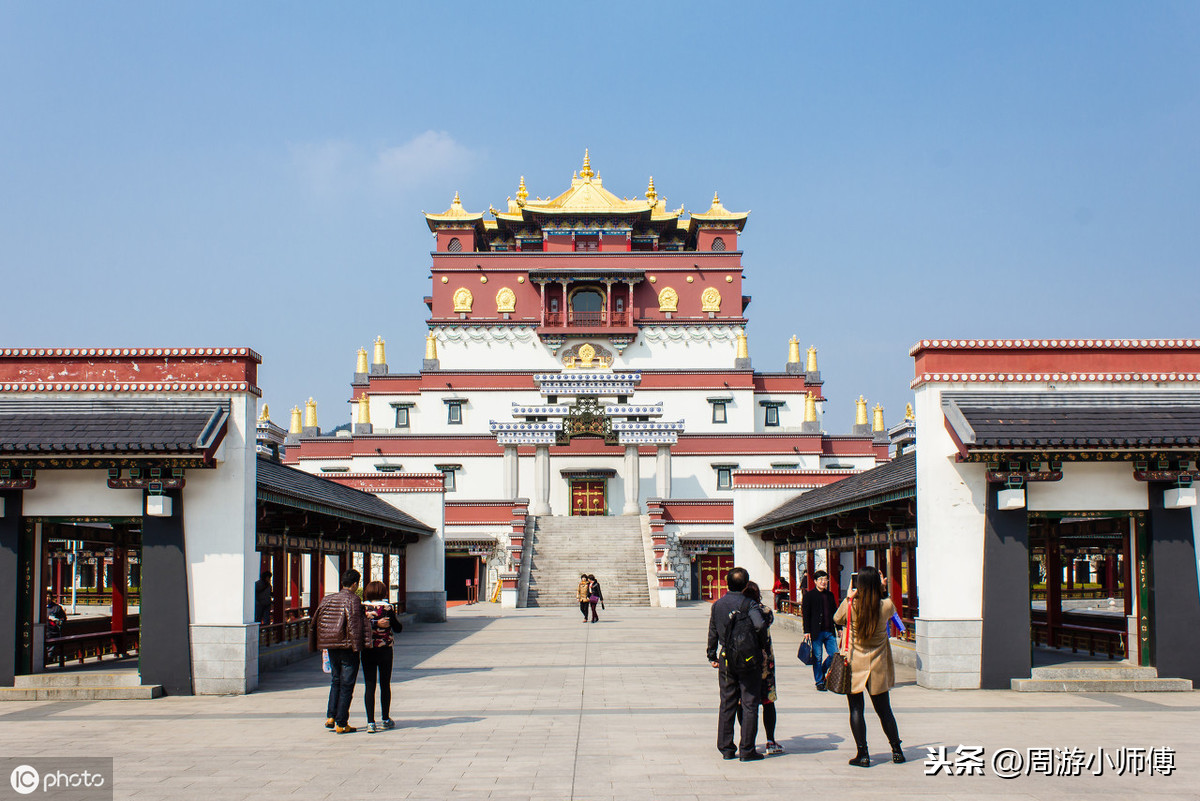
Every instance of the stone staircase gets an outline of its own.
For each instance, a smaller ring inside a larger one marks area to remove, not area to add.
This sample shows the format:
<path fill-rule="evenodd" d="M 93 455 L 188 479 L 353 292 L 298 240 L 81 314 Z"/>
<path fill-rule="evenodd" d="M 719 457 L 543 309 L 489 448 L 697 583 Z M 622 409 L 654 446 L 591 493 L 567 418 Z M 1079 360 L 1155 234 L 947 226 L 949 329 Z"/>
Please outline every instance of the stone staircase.
<path fill-rule="evenodd" d="M 108 700 L 145 700 L 161 697 L 164 691 L 160 685 L 143 685 L 137 670 L 108 673 L 88 670 L 80 670 L 19 676 L 15 677 L 15 686 L 0 688 L 0 701 L 85 701 Z"/>
<path fill-rule="evenodd" d="M 1159 678 L 1156 668 L 1135 666 L 1123 661 L 1107 663 L 1073 663 L 1033 668 L 1030 679 L 1011 679 L 1011 690 L 1021 692 L 1156 692 L 1193 691 L 1191 680 L 1174 678 Z"/>
<path fill-rule="evenodd" d="M 647 580 L 646 556 L 642 533 L 642 522 L 640 516 L 536 517 L 532 535 L 532 552 L 527 599 L 528 607 L 568 607 L 577 605 L 576 590 L 581 573 L 594 574 L 601 585 L 607 606 L 650 606 L 650 595 Z"/>

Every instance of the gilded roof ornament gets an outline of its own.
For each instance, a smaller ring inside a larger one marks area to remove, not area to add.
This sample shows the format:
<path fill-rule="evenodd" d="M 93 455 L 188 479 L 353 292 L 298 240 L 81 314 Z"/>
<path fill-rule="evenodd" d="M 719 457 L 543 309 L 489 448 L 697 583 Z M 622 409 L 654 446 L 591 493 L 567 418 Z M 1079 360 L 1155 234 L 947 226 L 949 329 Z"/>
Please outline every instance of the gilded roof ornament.
<path fill-rule="evenodd" d="M 370 423 L 370 413 L 369 396 L 365 394 L 360 396 L 357 406 L 357 423 L 365 425 Z"/>
<path fill-rule="evenodd" d="M 374 345 L 373 363 L 377 365 L 381 365 L 386 363 L 385 350 L 385 341 L 381 336 L 377 336 Z"/>
<path fill-rule="evenodd" d="M 289 434 L 298 435 L 302 433 L 302 418 L 301 411 L 299 406 L 294 406 L 291 412 L 291 416 Z"/>
<path fill-rule="evenodd" d="M 264 404 L 262 409 L 258 418 L 258 422 L 267 422 L 270 420 L 269 413 L 269 406 L 266 404 Z"/>
<path fill-rule="evenodd" d="M 318 427 L 317 409 L 317 404 L 311 396 L 305 404 L 304 421 L 304 428 L 314 428 Z"/>
<path fill-rule="evenodd" d="M 582 167 L 579 173 L 579 177 L 589 181 L 595 174 L 592 169 L 590 163 L 590 157 L 588 149 L 585 148 L 585 154 Z"/>
<path fill-rule="evenodd" d="M 817 422 L 817 414 L 816 399 L 814 393 L 810 391 L 805 394 L 805 401 L 804 422 L 809 423 L 813 423 Z"/>
<path fill-rule="evenodd" d="M 648 186 L 645 195 L 646 198 L 651 205 L 656 205 L 658 196 L 655 188 L 653 176 L 650 176 Z"/>
<path fill-rule="evenodd" d="M 435 360 L 438 358 L 437 353 L 437 341 L 436 336 L 432 331 L 427 335 L 426 339 L 425 360 Z"/>
<path fill-rule="evenodd" d="M 856 402 L 856 411 L 855 426 L 865 426 L 869 424 L 867 409 L 867 402 L 861 394 L 859 398 Z"/>
<path fill-rule="evenodd" d="M 369 370 L 367 349 L 360 347 L 357 352 L 356 367 L 355 372 L 361 374 L 366 374 Z"/>
<path fill-rule="evenodd" d="M 527 191 L 523 176 L 521 175 L 516 195 L 518 205 L 524 205 L 529 193 Z"/>
<path fill-rule="evenodd" d="M 806 372 L 814 373 L 818 372 L 817 349 L 815 346 L 810 346 L 807 351 L 806 368 Z"/>
<path fill-rule="evenodd" d="M 906 406 L 905 420 L 915 420 L 915 416 L 912 404 L 908 403 Z"/>
<path fill-rule="evenodd" d="M 882 405 L 877 403 L 873 410 L 873 417 L 872 432 L 881 432 L 885 430 L 884 417 L 884 411 Z"/>

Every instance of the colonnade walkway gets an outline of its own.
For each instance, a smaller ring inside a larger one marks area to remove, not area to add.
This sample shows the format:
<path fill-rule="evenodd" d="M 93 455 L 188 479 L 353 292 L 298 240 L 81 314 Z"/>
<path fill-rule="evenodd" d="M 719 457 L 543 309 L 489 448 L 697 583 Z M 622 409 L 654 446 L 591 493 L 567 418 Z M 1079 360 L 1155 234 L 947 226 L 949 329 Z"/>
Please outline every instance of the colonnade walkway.
<path fill-rule="evenodd" d="M 323 729 L 328 682 L 315 658 L 266 675 L 259 692 L 248 696 L 175 698 L 136 702 L 16 702 L 0 707 L 0 754 L 12 758 L 114 757 L 116 798 L 179 799 L 438 799 L 659 799 L 675 801 L 795 798 L 1047 799 L 1152 796 L 1158 799 L 1193 799 L 1200 779 L 1200 696 L 1192 693 L 1080 695 L 971 691 L 929 691 L 915 686 L 912 668 L 899 667 L 893 702 L 909 763 L 894 766 L 873 712 L 867 711 L 873 766 L 866 770 L 846 765 L 853 753 L 844 698 L 814 690 L 810 669 L 795 661 L 798 635 L 779 630 L 779 741 L 788 753 L 758 762 L 723 761 L 715 747 L 717 676 L 703 656 L 709 605 L 689 604 L 677 609 L 609 607 L 598 624 L 582 624 L 576 609 L 501 610 L 494 604 L 452 608 L 447 623 L 405 630 L 396 649 L 392 731 L 336 735 Z M 1036 775 L 1005 779 L 993 775 L 992 754 L 1000 749 L 1073 749 L 1100 756 L 1104 775 L 1052 776 Z M 949 763 L 967 765 L 955 752 L 959 746 L 983 746 L 984 776 L 925 775 L 927 748 L 945 746 Z M 1126 749 L 1174 748 L 1172 775 L 1119 774 L 1109 759 L 1137 762 Z M 363 723 L 360 680 L 350 722 Z"/>

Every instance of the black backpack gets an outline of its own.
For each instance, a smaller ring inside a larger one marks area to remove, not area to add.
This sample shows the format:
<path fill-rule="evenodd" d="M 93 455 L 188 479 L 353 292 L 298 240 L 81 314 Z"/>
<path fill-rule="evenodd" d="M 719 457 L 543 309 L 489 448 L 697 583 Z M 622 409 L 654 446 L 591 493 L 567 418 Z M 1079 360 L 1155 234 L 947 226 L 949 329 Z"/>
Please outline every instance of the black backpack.
<path fill-rule="evenodd" d="M 728 639 L 724 648 L 727 663 L 731 666 L 751 667 L 760 664 L 762 659 L 762 647 L 759 634 L 755 629 L 749 614 L 750 607 L 732 610 L 729 615 Z"/>

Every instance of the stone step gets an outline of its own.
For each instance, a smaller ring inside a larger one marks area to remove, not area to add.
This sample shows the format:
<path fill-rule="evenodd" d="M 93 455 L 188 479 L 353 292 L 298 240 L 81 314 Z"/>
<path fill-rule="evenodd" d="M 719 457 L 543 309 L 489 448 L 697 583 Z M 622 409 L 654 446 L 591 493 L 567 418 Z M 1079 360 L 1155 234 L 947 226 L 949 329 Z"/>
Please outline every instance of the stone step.
<path fill-rule="evenodd" d="M 1193 690 L 1192 681 L 1184 679 L 1159 678 L 1143 679 L 1115 679 L 1093 678 L 1069 679 L 1030 679 L 1011 679 L 1011 690 L 1019 692 L 1059 692 L 1082 693 L 1109 692 L 1189 692 Z"/>
<path fill-rule="evenodd" d="M 81 671 L 65 671 L 15 676 L 14 687 L 20 689 L 40 689 L 91 686 L 114 687 L 142 687 L 140 676 L 137 672 L 132 670 L 114 673 L 105 673 L 85 670 Z"/>
<path fill-rule="evenodd" d="M 1061 666 L 1034 667 L 1031 673 L 1031 679 L 1057 681 L 1087 679 L 1120 680 L 1135 680 L 1158 679 L 1157 668 L 1132 665 L 1124 662 L 1114 662 L 1110 664 L 1081 665 L 1077 664 Z"/>
<path fill-rule="evenodd" d="M 76 686 L 24 687 L 0 688 L 0 701 L 88 701 L 111 700 L 148 700 L 163 696 L 162 685 L 139 685 L 137 686 Z"/>

